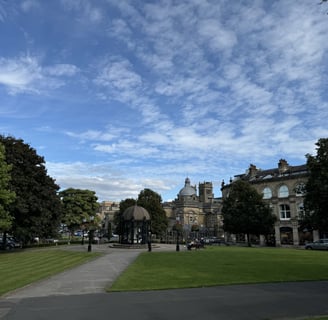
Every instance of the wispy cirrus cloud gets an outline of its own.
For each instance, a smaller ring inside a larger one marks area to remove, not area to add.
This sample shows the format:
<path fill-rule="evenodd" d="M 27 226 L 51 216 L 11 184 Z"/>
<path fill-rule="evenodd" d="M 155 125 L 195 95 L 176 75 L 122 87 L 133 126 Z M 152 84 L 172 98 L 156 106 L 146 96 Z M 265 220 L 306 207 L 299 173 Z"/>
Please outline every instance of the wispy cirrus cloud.
<path fill-rule="evenodd" d="M 193 183 L 206 179 L 213 180 L 218 187 L 221 177 L 241 173 L 251 162 L 262 167 L 272 167 L 278 159 L 284 157 L 303 164 L 306 152 L 312 152 L 315 141 L 320 137 L 328 135 L 326 120 L 328 116 L 327 81 L 327 54 L 328 44 L 326 40 L 327 18 L 321 7 L 309 2 L 297 3 L 282 1 L 223 1 L 215 2 L 191 0 L 169 1 L 63 0 L 51 3 L 48 20 L 42 20 L 44 36 L 54 40 L 50 45 L 38 48 L 42 34 L 34 35 L 33 30 L 39 30 L 40 24 L 33 25 L 34 29 L 27 27 L 34 21 L 22 22 L 25 39 L 29 39 L 27 52 L 42 52 L 42 57 L 30 55 L 3 55 L 0 59 L 0 89 L 18 101 L 19 95 L 38 97 L 48 116 L 44 125 L 56 114 L 55 109 L 62 105 L 63 117 L 56 116 L 56 124 L 49 126 L 58 136 L 51 138 L 57 142 L 63 137 L 62 145 L 78 159 L 88 156 L 88 161 L 75 162 L 61 151 L 58 165 L 51 163 L 51 169 L 64 188 L 70 184 L 87 187 L 92 184 L 105 199 L 107 194 L 120 199 L 129 194 L 136 195 L 141 188 L 148 186 L 163 192 L 181 185 L 186 175 L 191 175 Z M 21 22 L 30 15 L 34 19 L 49 7 L 41 1 L 25 0 L 20 7 L 23 13 Z M 2 10 L 0 1 L 0 23 L 8 21 L 8 13 Z M 51 100 L 41 100 L 43 92 L 54 90 Z M 16 101 L 12 101 L 0 110 L 4 115 Z"/>
<path fill-rule="evenodd" d="M 28 55 L 22 55 L 14 58 L 8 58 L 0 57 L 0 85 L 3 85 L 7 89 L 10 94 L 16 94 L 21 92 L 38 94 L 49 89 L 54 89 L 62 86 L 65 82 L 64 78 L 73 76 L 78 72 L 78 68 L 76 66 L 67 64 L 62 64 L 43 66 L 42 65 L 37 57 Z"/>
<path fill-rule="evenodd" d="M 86 131 L 81 133 L 71 132 L 66 132 L 66 135 L 73 138 L 77 138 L 81 141 L 83 142 L 86 141 L 110 141 L 117 136 L 117 134 L 93 130 L 88 130 Z"/>
<path fill-rule="evenodd" d="M 106 65 L 101 68 L 101 72 L 95 80 L 95 83 L 104 87 L 115 90 L 120 91 L 133 91 L 142 84 L 141 78 L 137 73 L 132 70 L 132 66 L 130 62 L 126 60 L 122 60 L 120 61 L 116 61 L 110 62 Z"/>
<path fill-rule="evenodd" d="M 79 67 L 78 69 L 75 65 L 67 64 L 57 64 L 50 66 L 45 66 L 47 67 L 43 68 L 44 73 L 47 75 L 58 77 L 63 76 L 72 76 L 76 75 L 79 71 Z"/>
<path fill-rule="evenodd" d="M 103 13 L 100 7 L 95 6 L 93 1 L 85 0 L 61 0 L 61 2 L 63 6 L 66 10 L 75 12 L 77 14 L 76 19 L 83 23 L 98 23 L 102 21 L 103 17 Z"/>
<path fill-rule="evenodd" d="M 0 83 L 8 88 L 9 92 L 13 93 L 21 91 L 30 91 L 35 92 L 39 91 L 32 85 L 37 81 L 39 81 L 43 78 L 41 68 L 38 63 L 36 59 L 28 56 L 24 56 L 16 59 L 8 59 L 0 57 Z"/>
<path fill-rule="evenodd" d="M 41 6 L 38 0 L 25 0 L 21 2 L 21 9 L 25 12 L 27 13 L 28 12 L 34 9 L 37 9 L 41 7 Z"/>

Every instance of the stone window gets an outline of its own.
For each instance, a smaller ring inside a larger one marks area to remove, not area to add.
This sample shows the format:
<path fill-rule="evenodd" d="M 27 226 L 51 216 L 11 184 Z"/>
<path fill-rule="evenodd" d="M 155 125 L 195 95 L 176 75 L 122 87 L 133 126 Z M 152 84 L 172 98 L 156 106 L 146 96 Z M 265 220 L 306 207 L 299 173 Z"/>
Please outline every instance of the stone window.
<path fill-rule="evenodd" d="M 289 196 L 289 191 L 287 186 L 286 185 L 282 185 L 279 189 L 278 193 L 278 197 L 281 198 L 285 198 Z"/>
<path fill-rule="evenodd" d="M 291 217 L 290 206 L 286 204 L 282 204 L 279 206 L 280 210 L 280 220 L 289 220 Z"/>
<path fill-rule="evenodd" d="M 272 198 L 272 192 L 270 188 L 269 187 L 265 187 L 262 192 L 263 194 L 263 199 L 268 199 Z"/>
<path fill-rule="evenodd" d="M 304 183 L 300 183 L 296 185 L 295 190 L 296 196 L 304 196 L 305 194 L 305 185 Z"/>

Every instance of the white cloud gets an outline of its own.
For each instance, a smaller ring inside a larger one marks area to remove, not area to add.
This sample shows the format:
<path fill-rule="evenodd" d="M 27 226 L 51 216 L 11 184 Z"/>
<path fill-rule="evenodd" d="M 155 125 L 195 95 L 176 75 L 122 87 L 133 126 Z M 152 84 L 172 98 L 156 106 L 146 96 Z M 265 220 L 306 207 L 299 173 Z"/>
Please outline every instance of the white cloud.
<path fill-rule="evenodd" d="M 305 161 L 304 154 L 311 151 L 317 138 L 327 135 L 328 104 L 327 99 L 327 66 L 326 15 L 319 12 L 319 6 L 304 2 L 296 4 L 283 1 L 183 1 L 121 1 L 61 0 L 61 6 L 52 3 L 52 8 L 56 8 L 53 16 L 49 12 L 49 21 L 65 21 L 65 35 L 60 28 L 52 33 L 53 26 L 44 21 L 44 33 L 33 34 L 32 28 L 26 27 L 25 34 L 30 37 L 28 52 L 42 52 L 42 61 L 38 56 L 14 54 L 0 57 L 0 92 L 10 92 L 14 100 L 0 111 L 8 118 L 8 109 L 18 101 L 19 93 L 52 93 L 52 99 L 61 99 L 60 109 L 68 112 L 56 117 L 57 132 L 63 133 L 64 139 L 61 143 L 74 152 L 75 159 L 81 157 L 81 164 L 70 160 L 69 152 L 54 156 L 60 162 L 51 164 L 51 171 L 63 187 L 74 186 L 96 188 L 103 198 L 118 199 L 137 195 L 142 188 L 148 186 L 162 192 L 183 186 L 184 178 L 191 174 L 194 183 L 204 179 L 214 180 L 218 186 L 222 176 L 239 174 L 252 162 L 264 168 L 273 167 L 281 156 L 301 163 Z M 53 102 L 40 95 L 36 97 L 48 115 L 43 126 L 55 128 L 50 119 L 56 114 Z M 32 10 L 37 3 L 45 9 L 47 4 L 27 0 L 22 3 L 25 20 L 43 10 Z M 83 87 L 72 87 L 69 98 L 60 90 L 79 79 Z M 41 38 L 48 32 L 54 37 L 52 42 L 40 48 Z M 28 128 L 39 128 L 38 107 L 33 115 L 38 123 Z M 6 21 L 6 17 L 0 2 L 0 21 Z M 25 107 L 24 101 L 20 100 L 21 108 Z M 108 163 L 98 163 L 105 158 Z M 82 160 L 87 153 L 89 160 Z M 64 159 L 71 163 L 63 164 Z M 36 22 L 35 29 L 41 25 Z"/>
<path fill-rule="evenodd" d="M 97 23 L 101 22 L 103 18 L 103 14 L 100 8 L 95 6 L 93 1 L 85 0 L 61 0 L 63 7 L 67 10 L 75 12 L 77 15 L 77 20 L 82 23 Z"/>
<path fill-rule="evenodd" d="M 37 91 L 37 89 L 33 87 L 34 82 L 42 79 L 43 78 L 41 69 L 36 58 L 27 56 L 23 56 L 16 59 L 6 59 L 0 56 L 0 84 L 5 85 L 12 94 L 19 91 Z"/>
<path fill-rule="evenodd" d="M 5 0 L 0 0 L 0 22 L 4 22 L 7 16 L 7 11 L 6 9 L 7 5 Z"/>
<path fill-rule="evenodd" d="M 206 20 L 201 20 L 198 24 L 198 30 L 199 34 L 206 42 L 208 46 L 212 49 L 216 51 L 226 50 L 227 49 L 231 49 L 237 42 L 236 36 L 232 30 L 227 30 L 224 26 L 220 25 L 216 19 L 208 19 Z"/>
<path fill-rule="evenodd" d="M 49 66 L 44 68 L 44 72 L 49 75 L 52 76 L 72 76 L 76 74 L 79 70 L 75 65 L 67 64 L 57 64 L 55 65 Z"/>
<path fill-rule="evenodd" d="M 40 7 L 40 4 L 38 0 L 25 0 L 21 3 L 21 7 L 24 12 L 29 12 L 29 11 Z"/>
<path fill-rule="evenodd" d="M 0 57 L 0 85 L 5 86 L 10 94 L 27 93 L 37 93 L 39 94 L 50 89 L 55 89 L 64 85 L 65 83 L 65 76 L 72 76 L 77 73 L 78 68 L 73 65 L 66 64 L 62 64 L 43 66 L 37 57 L 28 55 L 23 55 L 15 58 L 8 58 Z"/>
<path fill-rule="evenodd" d="M 67 135 L 74 138 L 77 138 L 82 141 L 90 140 L 93 141 L 109 141 L 116 137 L 116 135 L 111 133 L 98 131 L 94 130 L 89 130 L 87 131 L 82 133 L 66 132 Z"/>
<path fill-rule="evenodd" d="M 159 150 L 157 148 L 141 144 L 135 141 L 122 140 L 117 143 L 114 143 L 110 145 L 97 144 L 93 147 L 96 151 L 100 151 L 108 153 L 113 153 L 117 155 L 119 154 L 125 156 L 131 157 L 132 158 L 136 158 L 140 159 L 141 157 L 145 157 L 149 158 L 153 156 L 155 156 L 159 154 Z"/>
<path fill-rule="evenodd" d="M 102 86 L 115 89 L 121 91 L 121 90 L 125 92 L 129 90 L 134 90 L 142 84 L 142 81 L 140 76 L 132 70 L 132 66 L 126 59 L 125 61 L 121 60 L 122 61 L 116 61 L 110 62 L 106 65 L 101 67 L 100 73 L 95 80 L 95 83 Z"/>
<path fill-rule="evenodd" d="M 132 36 L 132 31 L 126 22 L 122 19 L 114 19 L 110 22 L 111 24 L 108 30 L 109 35 L 110 37 L 113 32 L 117 38 L 118 37 L 123 40 L 126 36 Z"/>
<path fill-rule="evenodd" d="M 120 172 L 114 172 L 111 163 L 93 164 L 81 162 L 69 163 L 58 163 L 46 162 L 47 169 L 50 175 L 56 177 L 56 182 L 61 188 L 61 190 L 72 187 L 73 188 L 87 189 L 96 191 L 96 195 L 100 201 L 109 200 L 119 201 L 128 198 L 137 198 L 138 194 L 145 188 L 150 188 L 157 192 L 167 191 L 170 187 L 162 179 L 146 177 L 142 177 L 142 173 L 138 178 L 130 171 L 131 175 Z M 68 177 L 67 172 L 71 172 Z"/>

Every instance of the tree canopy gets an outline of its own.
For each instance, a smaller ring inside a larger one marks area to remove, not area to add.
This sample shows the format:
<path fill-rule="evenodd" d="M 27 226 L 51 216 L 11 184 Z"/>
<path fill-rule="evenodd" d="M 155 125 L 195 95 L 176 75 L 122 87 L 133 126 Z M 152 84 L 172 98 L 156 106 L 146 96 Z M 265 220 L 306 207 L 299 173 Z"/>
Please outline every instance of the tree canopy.
<path fill-rule="evenodd" d="M 37 236 L 41 238 L 52 237 L 56 235 L 60 224 L 61 212 L 61 204 L 58 195 L 59 186 L 55 182 L 47 173 L 44 158 L 38 155 L 35 150 L 22 140 L 11 137 L 0 136 L 0 142 L 5 146 L 6 159 L 6 163 L 12 167 L 11 172 L 11 179 L 9 183 L 10 188 L 16 195 L 15 201 L 11 203 L 8 209 L 11 216 L 13 218 L 12 231 L 15 236 L 26 243 L 30 241 Z"/>
<path fill-rule="evenodd" d="M 116 227 L 115 231 L 113 231 L 117 234 L 122 235 L 122 227 L 123 229 L 122 222 L 121 217 L 122 217 L 125 210 L 130 207 L 135 205 L 136 204 L 136 200 L 132 198 L 128 198 L 124 200 L 122 200 L 120 201 L 119 206 L 119 210 L 114 216 L 114 223 Z"/>
<path fill-rule="evenodd" d="M 307 167 L 309 171 L 309 178 L 305 187 L 306 191 L 304 204 L 305 210 L 305 215 L 303 218 L 303 224 L 308 224 L 311 228 L 319 230 L 322 235 L 325 234 L 328 236 L 328 138 L 320 138 L 316 144 L 317 155 L 313 156 L 309 154 L 307 156 Z"/>
<path fill-rule="evenodd" d="M 9 189 L 9 183 L 11 178 L 10 171 L 12 166 L 7 164 L 5 160 L 5 150 L 4 145 L 0 143 L 0 232 L 4 233 L 10 230 L 13 222 L 13 218 L 10 214 L 9 209 L 9 204 L 15 200 L 15 193 Z"/>
<path fill-rule="evenodd" d="M 93 219 L 93 223 L 96 224 L 98 223 L 96 215 L 97 211 L 99 207 L 98 199 L 94 191 L 70 188 L 64 190 L 59 193 L 62 202 L 63 214 L 62 221 L 71 232 L 72 232 L 80 228 L 84 223 L 89 222 Z"/>
<path fill-rule="evenodd" d="M 137 203 L 138 205 L 143 207 L 149 212 L 151 219 L 151 229 L 153 234 L 157 234 L 160 238 L 164 234 L 168 226 L 168 222 L 165 211 L 162 205 L 162 199 L 160 195 L 152 190 L 146 188 L 139 193 Z"/>
<path fill-rule="evenodd" d="M 223 201 L 222 213 L 224 222 L 223 230 L 236 234 L 247 234 L 248 243 L 250 246 L 250 234 L 259 235 L 261 234 L 266 235 L 271 233 L 276 218 L 272 213 L 271 208 L 262 200 L 262 195 L 258 193 L 256 189 L 247 182 L 242 180 L 237 181 L 232 183 L 229 191 L 229 195 Z"/>
<path fill-rule="evenodd" d="M 136 204 L 146 209 L 150 215 L 151 219 L 151 229 L 153 234 L 157 234 L 160 238 L 165 232 L 167 228 L 168 223 L 166 215 L 162 205 L 162 200 L 161 196 L 157 193 L 151 190 L 146 188 L 139 193 L 137 200 L 130 198 L 120 201 L 120 209 L 119 213 L 115 217 L 115 222 L 117 226 L 117 231 L 120 235 L 120 218 L 128 207 L 132 206 Z"/>

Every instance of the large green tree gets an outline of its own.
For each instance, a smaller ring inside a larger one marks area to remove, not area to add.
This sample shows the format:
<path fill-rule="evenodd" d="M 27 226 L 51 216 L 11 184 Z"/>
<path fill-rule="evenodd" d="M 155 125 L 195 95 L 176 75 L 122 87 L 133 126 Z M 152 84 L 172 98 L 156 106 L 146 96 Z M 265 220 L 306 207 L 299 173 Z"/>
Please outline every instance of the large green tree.
<path fill-rule="evenodd" d="M 79 189 L 69 188 L 64 190 L 59 193 L 62 202 L 63 214 L 62 221 L 72 234 L 76 229 L 80 229 L 83 224 L 90 224 L 92 221 L 92 224 L 96 225 L 99 223 L 98 218 L 96 214 L 98 210 L 99 206 L 98 199 L 95 192 L 90 190 L 85 190 Z"/>
<path fill-rule="evenodd" d="M 157 193 L 151 190 L 146 188 L 139 193 L 137 201 L 138 205 L 143 207 L 149 212 L 151 219 L 151 227 L 152 233 L 158 235 L 156 236 L 161 237 L 164 235 L 168 225 L 168 220 L 166 216 L 165 210 L 163 209 L 162 200 L 161 196 Z"/>
<path fill-rule="evenodd" d="M 317 154 L 314 156 L 307 154 L 307 167 L 309 171 L 309 178 L 305 188 L 306 193 L 304 202 L 305 210 L 305 215 L 303 218 L 303 224 L 308 224 L 311 228 L 319 230 L 319 231 L 322 236 L 328 236 L 328 138 L 320 138 L 316 144 Z"/>
<path fill-rule="evenodd" d="M 149 212 L 151 219 L 151 227 L 152 233 L 160 237 L 164 234 L 167 228 L 168 224 L 167 218 L 164 210 L 162 204 L 162 200 L 161 196 L 157 193 L 151 190 L 146 188 L 139 193 L 137 200 L 130 198 L 125 199 L 120 202 L 120 208 L 119 212 L 115 216 L 114 222 L 116 225 L 116 232 L 121 235 L 121 218 L 124 212 L 127 208 L 136 204 L 144 208 Z"/>
<path fill-rule="evenodd" d="M 0 230 L 3 234 L 3 244 L 5 247 L 6 239 L 6 233 L 11 230 L 12 225 L 13 221 L 13 218 L 10 214 L 9 210 L 9 206 L 15 199 L 15 193 L 9 189 L 9 183 L 11 178 L 10 171 L 12 166 L 8 165 L 5 160 L 5 150 L 4 146 L 0 142 Z"/>
<path fill-rule="evenodd" d="M 263 201 L 262 197 L 252 185 L 247 182 L 242 180 L 237 181 L 232 183 L 229 192 L 229 194 L 223 201 L 222 213 L 224 222 L 223 230 L 236 234 L 246 234 L 249 247 L 250 245 L 250 235 L 266 235 L 272 232 L 274 223 L 276 219 L 268 205 Z"/>
<path fill-rule="evenodd" d="M 0 135 L 0 143 L 4 144 L 6 155 L 6 162 L 12 167 L 11 172 L 11 179 L 9 183 L 10 188 L 16 195 L 15 201 L 11 203 L 8 210 L 13 219 L 12 230 L 14 235 L 25 243 L 29 242 L 35 237 L 43 238 L 56 236 L 60 224 L 61 214 L 61 204 L 58 195 L 59 186 L 55 182 L 47 173 L 44 158 L 38 155 L 36 151 L 22 140 L 9 136 L 4 136 Z"/>
<path fill-rule="evenodd" d="M 119 211 L 115 214 L 114 219 L 114 223 L 116 227 L 114 232 L 117 234 L 122 235 L 122 227 L 123 229 L 122 221 L 121 217 L 122 217 L 125 210 L 130 207 L 136 205 L 136 200 L 132 198 L 128 198 L 124 200 L 121 200 L 119 206 Z"/>

